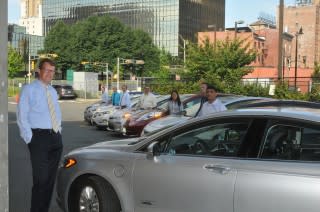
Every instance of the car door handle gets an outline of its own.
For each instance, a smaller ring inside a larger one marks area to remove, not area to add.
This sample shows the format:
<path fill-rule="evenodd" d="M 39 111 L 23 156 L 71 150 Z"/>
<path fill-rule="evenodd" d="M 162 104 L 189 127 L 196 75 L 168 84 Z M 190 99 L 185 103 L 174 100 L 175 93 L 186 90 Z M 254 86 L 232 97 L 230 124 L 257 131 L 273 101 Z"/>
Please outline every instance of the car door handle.
<path fill-rule="evenodd" d="M 229 173 L 231 170 L 231 168 L 220 165 L 209 164 L 205 164 L 207 165 L 204 165 L 204 169 L 208 170 L 209 171 L 216 172 L 220 173 L 224 175 Z"/>

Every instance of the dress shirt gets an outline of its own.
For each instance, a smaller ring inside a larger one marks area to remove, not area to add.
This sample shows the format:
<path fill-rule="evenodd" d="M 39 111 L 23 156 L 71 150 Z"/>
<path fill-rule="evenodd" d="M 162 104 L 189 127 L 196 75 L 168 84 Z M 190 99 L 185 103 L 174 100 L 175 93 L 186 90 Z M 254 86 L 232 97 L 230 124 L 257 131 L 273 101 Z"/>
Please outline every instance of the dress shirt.
<path fill-rule="evenodd" d="M 148 109 L 153 108 L 157 106 L 157 102 L 156 97 L 151 93 L 147 93 L 149 94 L 143 94 L 140 98 L 139 104 L 140 108 L 144 109 Z"/>
<path fill-rule="evenodd" d="M 131 103 L 130 96 L 127 90 L 125 93 L 121 93 L 120 104 L 120 106 L 125 106 L 125 107 L 130 109 L 131 107 Z"/>
<path fill-rule="evenodd" d="M 172 101 L 172 100 L 168 102 L 168 110 L 170 115 L 180 115 L 184 108 L 183 109 L 183 105 L 181 102 L 180 106 L 179 106 L 177 101 Z"/>
<path fill-rule="evenodd" d="M 33 134 L 31 129 L 37 128 L 42 129 L 52 129 L 51 117 L 48 104 L 46 92 L 46 85 L 39 80 L 34 80 L 31 84 L 25 85 L 22 89 L 18 105 L 17 106 L 17 121 L 19 128 L 21 136 L 26 143 L 30 142 Z M 56 119 L 60 127 L 59 131 L 61 132 L 61 112 L 60 107 L 58 101 L 58 96 L 56 90 L 50 85 L 48 85 L 48 90 L 50 93 L 55 110 L 56 115 Z"/>
<path fill-rule="evenodd" d="M 202 106 L 201 110 L 199 112 L 197 117 L 203 117 L 207 115 L 208 114 L 212 113 L 219 112 L 227 110 L 227 108 L 223 105 L 219 99 L 216 99 L 215 101 L 211 103 L 207 102 L 205 102 Z"/>
<path fill-rule="evenodd" d="M 107 103 L 108 103 L 108 93 L 107 92 L 103 92 L 102 96 L 101 97 L 102 102 Z"/>
<path fill-rule="evenodd" d="M 120 98 L 120 94 L 117 92 L 113 92 L 111 97 L 112 103 L 112 105 L 117 106 L 119 106 Z"/>

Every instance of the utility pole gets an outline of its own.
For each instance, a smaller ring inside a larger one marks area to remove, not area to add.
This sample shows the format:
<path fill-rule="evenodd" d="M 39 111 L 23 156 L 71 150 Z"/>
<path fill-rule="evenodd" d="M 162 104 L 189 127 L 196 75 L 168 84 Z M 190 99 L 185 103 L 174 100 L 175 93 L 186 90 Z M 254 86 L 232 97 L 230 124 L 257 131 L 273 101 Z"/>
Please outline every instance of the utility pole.
<path fill-rule="evenodd" d="M 283 80 L 282 70 L 283 62 L 283 28 L 284 10 L 284 0 L 279 0 L 279 26 L 278 43 L 279 41 L 278 46 L 278 80 Z"/>
<path fill-rule="evenodd" d="M 1 211 L 5 212 L 9 212 L 9 197 L 8 174 L 9 176 L 8 167 L 8 98 L 7 94 L 8 78 L 8 57 L 7 53 L 8 33 L 8 14 L 7 10 L 8 6 L 8 0 L 0 0 L 0 29 L 1 27 L 0 34 L 0 133 L 1 137 L 0 142 L 0 159 L 1 163 L 0 168 L 0 203 Z"/>

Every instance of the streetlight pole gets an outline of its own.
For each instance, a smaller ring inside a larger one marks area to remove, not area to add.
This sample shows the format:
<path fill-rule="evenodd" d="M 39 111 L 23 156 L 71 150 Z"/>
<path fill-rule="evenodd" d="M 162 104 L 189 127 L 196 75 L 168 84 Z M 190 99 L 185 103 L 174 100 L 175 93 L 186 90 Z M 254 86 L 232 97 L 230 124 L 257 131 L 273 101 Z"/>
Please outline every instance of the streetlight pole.
<path fill-rule="evenodd" d="M 238 32 L 237 26 L 238 24 L 242 24 L 245 22 L 242 20 L 237 20 L 239 21 L 235 21 L 235 36 L 234 36 L 236 40 L 237 36 L 237 30 Z"/>
<path fill-rule="evenodd" d="M 185 71 L 186 63 L 186 41 L 179 33 L 179 36 L 183 42 L 183 57 L 184 69 Z"/>
<path fill-rule="evenodd" d="M 106 63 L 106 82 L 107 94 L 109 90 L 109 86 L 108 79 L 109 81 L 108 74 L 108 63 Z"/>
<path fill-rule="evenodd" d="M 121 58 L 117 57 L 117 90 L 119 90 L 119 75 L 120 63 L 120 59 Z"/>
<path fill-rule="evenodd" d="M 295 55 L 295 69 L 294 84 L 295 89 L 297 92 L 297 73 L 298 57 L 297 59 L 298 53 L 298 36 L 303 34 L 303 31 L 301 26 L 299 30 L 295 35 L 296 37 Z"/>
<path fill-rule="evenodd" d="M 31 58 L 30 51 L 29 49 L 28 62 L 28 84 L 30 84 L 31 78 L 30 80 L 31 74 Z"/>
<path fill-rule="evenodd" d="M 211 24 L 213 25 L 208 25 L 209 30 L 210 29 L 213 28 L 214 30 L 214 47 L 216 47 L 216 36 L 217 32 L 216 34 L 217 29 L 216 24 Z"/>

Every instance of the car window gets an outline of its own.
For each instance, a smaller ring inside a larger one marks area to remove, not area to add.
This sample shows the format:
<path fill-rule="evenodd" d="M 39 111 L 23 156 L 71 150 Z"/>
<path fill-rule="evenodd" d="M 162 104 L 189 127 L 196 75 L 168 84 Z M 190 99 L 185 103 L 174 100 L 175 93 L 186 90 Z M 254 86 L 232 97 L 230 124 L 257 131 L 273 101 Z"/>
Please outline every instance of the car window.
<path fill-rule="evenodd" d="M 186 116 L 194 117 L 197 112 L 199 109 L 201 101 L 201 97 L 200 96 L 196 98 L 195 98 L 190 101 L 186 103 L 184 103 L 184 109 L 186 112 Z"/>
<path fill-rule="evenodd" d="M 248 128 L 248 123 L 225 123 L 203 127 L 179 134 L 172 137 L 169 141 L 164 149 L 164 153 L 175 155 L 185 154 L 198 155 L 223 156 L 233 157 L 237 156 L 238 151 L 242 140 Z"/>
<path fill-rule="evenodd" d="M 276 125 L 271 127 L 268 131 L 266 138 L 262 147 L 261 158 L 268 159 L 290 160 L 311 161 L 320 161 L 320 129 L 310 127 L 306 127 L 283 125 Z"/>

